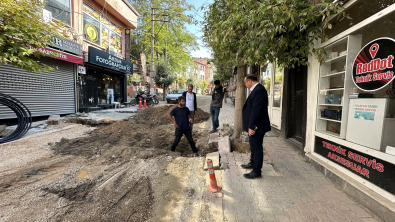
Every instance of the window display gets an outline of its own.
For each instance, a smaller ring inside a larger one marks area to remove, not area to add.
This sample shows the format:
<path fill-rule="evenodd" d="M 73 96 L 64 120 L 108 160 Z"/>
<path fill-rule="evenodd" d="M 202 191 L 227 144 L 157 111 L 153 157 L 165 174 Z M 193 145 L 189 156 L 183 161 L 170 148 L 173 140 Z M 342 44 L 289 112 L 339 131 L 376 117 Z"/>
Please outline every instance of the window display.
<path fill-rule="evenodd" d="M 373 150 L 393 155 L 392 151 L 395 146 L 395 140 L 393 136 L 395 129 L 395 120 L 394 65 L 395 34 L 392 30 L 395 26 L 392 21 L 395 17 L 395 12 L 390 14 L 355 31 L 353 35 L 347 36 L 325 47 L 328 58 L 320 68 L 316 131 L 331 135 Z M 341 117 L 336 119 L 331 116 L 337 114 Z"/>
<path fill-rule="evenodd" d="M 83 18 L 84 20 L 84 29 L 85 39 L 89 40 L 91 42 L 99 45 L 101 40 L 100 37 L 99 33 L 100 27 L 100 23 L 91 17 L 84 14 Z"/>
<path fill-rule="evenodd" d="M 83 7 L 84 15 L 83 13 L 84 23 L 84 29 L 85 39 L 95 44 L 111 51 L 115 51 L 118 57 L 122 57 L 122 28 L 111 22 L 108 18 L 103 15 L 101 15 L 95 10 L 86 4 L 85 3 Z"/>
<path fill-rule="evenodd" d="M 99 74 L 98 77 L 98 84 L 99 94 L 98 92 L 99 100 L 99 105 L 111 104 L 113 102 L 120 102 L 122 97 L 121 96 L 121 79 L 118 77 L 111 75 L 103 74 Z"/>

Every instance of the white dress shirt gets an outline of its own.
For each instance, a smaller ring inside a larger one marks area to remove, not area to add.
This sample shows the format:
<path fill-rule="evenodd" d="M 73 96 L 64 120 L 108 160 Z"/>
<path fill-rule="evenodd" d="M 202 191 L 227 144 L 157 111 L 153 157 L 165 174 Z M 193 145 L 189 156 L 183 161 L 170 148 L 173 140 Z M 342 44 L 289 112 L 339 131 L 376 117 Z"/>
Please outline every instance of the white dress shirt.
<path fill-rule="evenodd" d="M 255 85 L 250 88 L 250 92 L 252 92 L 259 83 L 256 83 Z"/>
<path fill-rule="evenodd" d="M 186 107 L 191 111 L 195 111 L 194 108 L 194 94 L 192 93 L 187 92 L 186 95 Z"/>

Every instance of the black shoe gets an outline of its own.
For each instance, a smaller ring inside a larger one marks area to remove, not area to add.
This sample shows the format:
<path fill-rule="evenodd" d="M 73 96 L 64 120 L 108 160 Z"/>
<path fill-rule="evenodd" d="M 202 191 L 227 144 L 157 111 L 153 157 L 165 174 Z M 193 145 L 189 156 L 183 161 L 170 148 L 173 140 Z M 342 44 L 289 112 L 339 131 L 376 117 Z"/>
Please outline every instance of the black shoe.
<path fill-rule="evenodd" d="M 253 164 L 249 163 L 247 164 L 242 164 L 241 167 L 245 169 L 252 169 L 253 168 Z"/>
<path fill-rule="evenodd" d="M 244 177 L 248 179 L 260 178 L 263 176 L 260 174 L 258 174 L 252 171 L 253 172 L 247 173 L 249 174 L 244 174 Z"/>
<path fill-rule="evenodd" d="M 194 157 L 199 157 L 198 153 L 194 153 Z"/>
<path fill-rule="evenodd" d="M 218 131 L 215 129 L 212 130 L 208 133 L 214 133 Z"/>

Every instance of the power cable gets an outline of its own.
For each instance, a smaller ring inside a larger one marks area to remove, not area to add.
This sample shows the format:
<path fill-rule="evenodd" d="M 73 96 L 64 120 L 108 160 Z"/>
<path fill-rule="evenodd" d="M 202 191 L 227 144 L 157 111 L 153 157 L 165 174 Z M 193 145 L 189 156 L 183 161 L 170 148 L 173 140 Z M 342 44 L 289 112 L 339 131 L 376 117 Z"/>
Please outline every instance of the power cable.
<path fill-rule="evenodd" d="M 21 102 L 15 98 L 11 96 L 1 93 L 0 94 L 0 104 L 8 107 L 13 111 L 14 111 L 18 119 L 18 125 L 16 129 L 9 135 L 3 138 L 0 138 L 0 144 L 3 143 L 10 142 L 16 140 L 20 138 L 26 134 L 30 128 L 32 123 L 32 119 L 31 114 L 27 107 Z"/>

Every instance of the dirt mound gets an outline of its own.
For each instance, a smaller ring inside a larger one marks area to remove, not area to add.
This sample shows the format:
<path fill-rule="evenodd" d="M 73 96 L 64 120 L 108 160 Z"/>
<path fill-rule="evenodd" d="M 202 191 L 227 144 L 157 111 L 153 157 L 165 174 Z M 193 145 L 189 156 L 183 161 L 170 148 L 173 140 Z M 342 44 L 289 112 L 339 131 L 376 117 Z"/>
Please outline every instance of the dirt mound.
<path fill-rule="evenodd" d="M 128 161 L 135 156 L 142 159 L 145 159 L 168 153 L 170 153 L 170 148 L 174 140 L 175 129 L 173 125 L 169 125 L 170 121 L 163 118 L 164 114 L 172 107 L 168 106 L 151 107 L 137 114 L 134 118 L 127 121 L 117 122 L 89 133 L 89 137 L 78 138 L 70 140 L 64 138 L 59 142 L 51 146 L 55 154 L 66 155 L 84 156 L 89 159 L 103 163 L 108 163 Z M 184 136 L 175 150 L 183 156 L 187 156 L 192 154 L 191 147 Z M 193 135 L 196 144 L 198 138 L 208 133 L 195 131 Z M 200 110 L 198 113 L 199 122 L 210 115 Z M 141 124 L 142 120 L 147 120 L 149 123 Z M 203 150 L 204 153 L 199 154 L 204 155 L 209 151 Z"/>
<path fill-rule="evenodd" d="M 176 107 L 178 105 L 168 105 L 166 106 L 154 107 L 150 107 L 141 112 L 137 113 L 133 118 L 135 121 L 135 123 L 148 125 L 153 126 L 168 124 L 171 124 L 171 122 L 168 118 L 168 114 L 170 113 L 172 109 Z M 210 118 L 210 114 L 206 112 L 205 112 L 198 108 L 198 109 L 195 113 L 195 117 L 194 119 L 195 123 L 200 123 L 205 121 L 209 119 Z"/>

